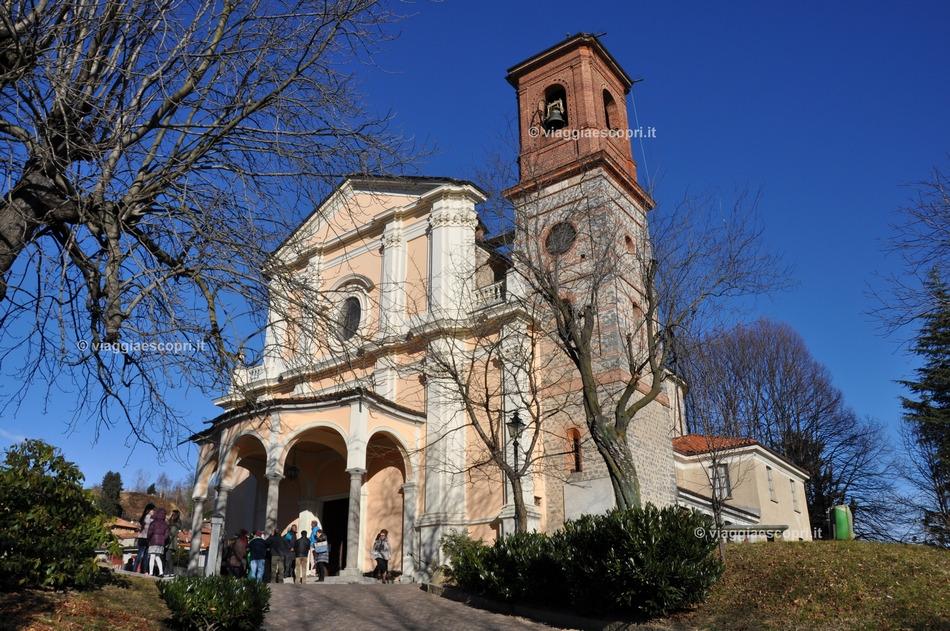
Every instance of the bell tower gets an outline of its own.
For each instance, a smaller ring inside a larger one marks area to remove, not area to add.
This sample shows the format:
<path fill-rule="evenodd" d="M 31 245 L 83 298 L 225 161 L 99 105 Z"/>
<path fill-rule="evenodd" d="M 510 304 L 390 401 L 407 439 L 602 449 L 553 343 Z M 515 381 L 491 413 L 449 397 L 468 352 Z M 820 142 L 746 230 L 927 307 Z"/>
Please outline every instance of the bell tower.
<path fill-rule="evenodd" d="M 520 142 L 519 163 L 520 183 L 508 191 L 509 198 L 517 198 L 527 190 L 554 181 L 565 179 L 598 166 L 602 167 L 645 209 L 652 208 L 653 202 L 637 183 L 636 165 L 632 156 L 626 100 L 633 81 L 594 35 L 581 32 L 509 68 L 506 79 L 517 91 Z"/>
<path fill-rule="evenodd" d="M 634 82 L 594 35 L 581 32 L 509 68 L 506 79 L 516 89 L 519 121 L 519 182 L 504 192 L 515 208 L 515 234 L 511 251 L 515 269 L 522 266 L 540 292 L 557 291 L 558 301 L 578 310 L 592 308 L 591 358 L 602 406 L 609 410 L 633 378 L 630 363 L 639 364 L 646 349 L 645 324 L 647 275 L 653 251 L 646 216 L 656 203 L 639 184 L 631 147 L 626 98 Z M 675 503 L 676 489 L 671 438 L 673 421 L 667 396 L 650 401 L 628 435 L 644 501 L 662 505 Z M 552 478 L 547 480 L 549 526 L 555 527 L 572 516 L 570 506 L 582 505 L 589 513 L 605 509 L 613 504 L 593 505 L 589 497 L 570 497 L 579 491 Z M 605 466 L 592 444 L 583 466 L 572 476 L 589 487 L 596 497 L 613 497 Z M 580 408 L 564 410 L 563 426 L 550 427 L 551 454 L 564 449 L 563 442 L 585 413 Z M 640 381 L 637 390 L 647 392 L 650 385 Z"/>

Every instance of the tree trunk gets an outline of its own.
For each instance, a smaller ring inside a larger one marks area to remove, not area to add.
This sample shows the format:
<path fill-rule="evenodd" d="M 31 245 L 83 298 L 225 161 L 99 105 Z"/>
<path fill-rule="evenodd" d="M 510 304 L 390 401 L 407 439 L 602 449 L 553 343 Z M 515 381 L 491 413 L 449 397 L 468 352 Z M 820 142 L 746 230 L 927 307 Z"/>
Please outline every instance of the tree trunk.
<path fill-rule="evenodd" d="M 516 520 L 516 532 L 523 533 L 527 532 L 527 510 L 524 501 L 521 476 L 517 471 L 509 476 L 512 488 L 513 500 Z"/>
<path fill-rule="evenodd" d="M 622 509 L 637 508 L 641 506 L 640 487 L 637 472 L 629 446 L 626 439 L 626 434 L 618 432 L 601 419 L 592 425 L 591 436 L 605 462 L 614 492 L 617 507 Z"/>
<path fill-rule="evenodd" d="M 7 289 L 9 272 L 18 256 L 31 242 L 42 225 L 49 219 L 57 218 L 64 210 L 67 215 L 73 215 L 71 204 L 57 188 L 52 179 L 37 170 L 28 170 L 0 204 L 0 302 L 4 301 Z"/>

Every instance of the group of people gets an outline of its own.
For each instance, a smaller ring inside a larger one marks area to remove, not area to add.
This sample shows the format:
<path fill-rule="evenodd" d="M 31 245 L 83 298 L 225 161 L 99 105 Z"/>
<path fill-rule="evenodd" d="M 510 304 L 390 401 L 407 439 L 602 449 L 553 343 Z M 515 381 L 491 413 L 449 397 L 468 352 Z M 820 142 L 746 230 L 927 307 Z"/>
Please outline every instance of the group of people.
<path fill-rule="evenodd" d="M 314 520 L 310 534 L 305 530 L 298 533 L 296 523 L 283 535 L 275 529 L 268 537 L 262 530 L 251 533 L 243 529 L 228 543 L 222 563 L 221 574 L 248 578 L 263 582 L 266 574 L 275 583 L 289 581 L 303 583 L 307 574 L 316 575 L 319 581 L 324 581 L 328 573 L 329 559 L 329 544 L 318 522 Z M 270 569 L 266 569 L 269 561 Z"/>
<path fill-rule="evenodd" d="M 182 527 L 180 511 L 176 509 L 168 515 L 165 508 L 158 508 L 152 503 L 148 503 L 145 507 L 139 520 L 140 530 L 137 537 L 137 553 L 129 569 L 135 572 L 153 574 L 158 570 L 158 576 L 166 576 L 173 575 L 174 561 L 173 555 L 178 543 L 178 535 Z"/>
<path fill-rule="evenodd" d="M 315 576 L 320 583 L 327 577 L 330 558 L 328 541 L 318 521 L 313 520 L 310 531 L 303 530 L 298 533 L 297 525 L 293 524 L 282 536 L 277 529 L 267 536 L 262 530 L 251 533 L 242 529 L 236 537 L 229 541 L 222 561 L 221 574 L 244 577 L 263 582 L 266 576 L 274 583 L 290 582 L 303 583 L 308 575 Z M 388 538 L 388 531 L 384 529 L 377 536 L 373 546 L 373 557 L 377 564 L 373 575 L 383 582 L 391 582 L 388 564 L 391 554 Z"/>

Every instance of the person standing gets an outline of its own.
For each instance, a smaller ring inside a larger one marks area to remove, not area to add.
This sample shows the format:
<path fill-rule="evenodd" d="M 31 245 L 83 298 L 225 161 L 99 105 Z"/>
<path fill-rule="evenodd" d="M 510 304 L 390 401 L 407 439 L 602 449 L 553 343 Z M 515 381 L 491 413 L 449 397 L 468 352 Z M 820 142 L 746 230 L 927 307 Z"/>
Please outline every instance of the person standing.
<path fill-rule="evenodd" d="M 317 569 L 315 557 L 313 553 L 317 540 L 318 535 L 321 531 L 320 525 L 317 520 L 311 520 L 310 542 L 311 556 L 308 560 L 308 576 L 317 576 Z"/>
<path fill-rule="evenodd" d="M 281 536 L 278 530 L 275 529 L 267 541 L 271 560 L 271 582 L 276 583 L 280 583 L 284 582 L 285 572 L 285 564 L 287 557 L 290 553 L 290 548 L 285 537 Z"/>
<path fill-rule="evenodd" d="M 145 573 L 146 569 L 148 550 L 148 530 L 153 517 L 155 506 L 153 503 L 148 503 L 145 507 L 139 520 L 140 528 L 137 538 L 137 553 L 135 563 L 133 567 L 133 572 Z"/>
<path fill-rule="evenodd" d="M 310 541 L 307 535 L 307 531 L 302 531 L 300 537 L 296 539 L 294 546 L 295 560 L 295 583 L 304 583 L 306 575 L 308 559 L 310 550 Z"/>
<path fill-rule="evenodd" d="M 294 557 L 295 546 L 297 538 L 297 524 L 292 524 L 290 528 L 284 536 L 287 543 L 287 552 L 284 558 L 284 577 L 291 579 L 291 582 L 294 582 L 294 567 L 295 561 Z"/>
<path fill-rule="evenodd" d="M 326 578 L 329 559 L 329 547 L 325 533 L 321 530 L 314 545 L 314 557 L 317 568 L 318 578 L 318 582 L 323 582 Z"/>
<path fill-rule="evenodd" d="M 384 583 L 388 582 L 389 577 L 388 568 L 388 564 L 391 554 L 391 550 L 388 538 L 388 530 L 382 529 L 377 536 L 373 545 L 373 557 L 376 562 L 376 567 L 373 574 Z"/>
<path fill-rule="evenodd" d="M 263 582 L 264 578 L 264 568 L 268 554 L 268 547 L 262 531 L 257 531 L 249 543 L 248 547 L 250 559 L 250 578 L 258 582 Z"/>
<path fill-rule="evenodd" d="M 168 535 L 169 539 L 166 547 L 165 560 L 165 565 L 170 576 L 174 574 L 175 553 L 178 549 L 178 535 L 181 530 L 181 520 L 180 511 L 176 509 L 171 512 L 167 521 L 169 534 Z"/>
<path fill-rule="evenodd" d="M 239 571 L 240 576 L 246 576 L 248 567 L 247 563 L 248 539 L 248 531 L 245 529 L 241 529 L 233 544 L 234 555 L 240 560 L 241 569 Z"/>
<path fill-rule="evenodd" d="M 169 530 L 166 520 L 166 513 L 164 508 L 159 508 L 155 512 L 149 526 L 148 533 L 149 576 L 153 574 L 156 565 L 158 566 L 159 576 L 164 576 L 163 558 L 165 553 L 165 545 L 168 538 Z"/>

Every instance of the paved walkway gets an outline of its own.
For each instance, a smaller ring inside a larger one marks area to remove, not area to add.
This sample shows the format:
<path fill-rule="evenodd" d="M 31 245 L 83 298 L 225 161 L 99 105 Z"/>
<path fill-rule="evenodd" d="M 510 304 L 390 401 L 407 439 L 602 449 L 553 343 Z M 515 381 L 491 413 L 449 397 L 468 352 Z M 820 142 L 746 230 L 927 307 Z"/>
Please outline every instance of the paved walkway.
<path fill-rule="evenodd" d="M 417 630 L 485 631 L 525 630 L 552 631 L 550 627 L 523 619 L 484 611 L 422 591 L 418 585 L 408 584 L 303 584 L 272 584 L 271 606 L 263 627 L 268 631 L 351 631 L 374 630 L 390 631 Z"/>

